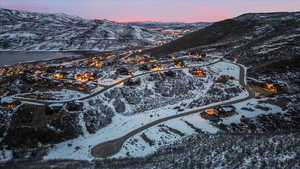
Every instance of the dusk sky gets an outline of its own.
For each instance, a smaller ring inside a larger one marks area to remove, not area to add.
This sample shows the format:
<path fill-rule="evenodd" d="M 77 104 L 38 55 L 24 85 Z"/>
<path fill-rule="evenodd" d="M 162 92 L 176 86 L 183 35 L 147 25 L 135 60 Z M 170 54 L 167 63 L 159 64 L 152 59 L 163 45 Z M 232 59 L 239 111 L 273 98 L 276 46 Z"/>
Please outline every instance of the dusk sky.
<path fill-rule="evenodd" d="M 288 11 L 300 11 L 300 1 L 294 0 L 0 0 L 0 7 L 3 8 L 23 10 L 38 12 L 57 13 L 66 13 L 71 15 L 75 15 L 90 19 L 105 19 L 122 22 L 131 21 L 161 21 L 168 22 L 179 21 L 184 22 L 213 21 L 217 21 L 232 17 L 249 12 L 265 12 Z"/>

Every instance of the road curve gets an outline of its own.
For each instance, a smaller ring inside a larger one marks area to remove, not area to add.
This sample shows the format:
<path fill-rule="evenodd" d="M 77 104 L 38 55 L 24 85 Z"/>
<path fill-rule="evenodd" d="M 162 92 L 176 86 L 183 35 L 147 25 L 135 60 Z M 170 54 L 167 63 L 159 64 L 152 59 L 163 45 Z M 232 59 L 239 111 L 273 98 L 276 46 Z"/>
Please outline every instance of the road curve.
<path fill-rule="evenodd" d="M 125 82 L 129 79 L 139 77 L 150 74 L 159 72 L 163 72 L 171 70 L 179 70 L 188 69 L 192 68 L 203 67 L 215 64 L 221 61 L 223 59 L 220 59 L 216 61 L 205 65 L 199 66 L 194 66 L 182 68 L 173 68 L 162 70 L 154 71 L 150 71 L 132 76 L 128 77 L 117 82 L 103 89 L 93 93 L 87 96 L 84 96 L 80 98 L 77 98 L 69 100 L 52 101 L 48 100 L 38 100 L 29 98 L 21 97 L 13 97 L 14 100 L 24 101 L 33 103 L 44 104 L 53 104 L 66 103 L 76 101 L 81 101 L 86 100 L 102 93 L 116 86 Z"/>
<path fill-rule="evenodd" d="M 211 108 L 218 106 L 225 105 L 229 105 L 245 101 L 254 97 L 256 95 L 255 94 L 250 88 L 247 84 L 246 78 L 246 70 L 244 66 L 234 63 L 232 63 L 240 67 L 240 76 L 239 81 L 241 85 L 242 86 L 247 90 L 248 94 L 248 96 L 242 99 L 238 99 L 233 101 L 227 101 L 220 102 L 220 103 L 213 106 L 208 106 L 204 108 L 198 109 L 180 114 L 175 115 L 163 118 L 149 123 L 141 127 L 134 130 L 119 138 L 105 142 L 99 144 L 91 148 L 90 152 L 93 157 L 99 158 L 103 158 L 110 157 L 114 155 L 120 151 L 125 141 L 131 137 L 143 131 L 144 130 L 163 122 L 166 121 L 173 119 L 200 112 L 206 109 Z"/>

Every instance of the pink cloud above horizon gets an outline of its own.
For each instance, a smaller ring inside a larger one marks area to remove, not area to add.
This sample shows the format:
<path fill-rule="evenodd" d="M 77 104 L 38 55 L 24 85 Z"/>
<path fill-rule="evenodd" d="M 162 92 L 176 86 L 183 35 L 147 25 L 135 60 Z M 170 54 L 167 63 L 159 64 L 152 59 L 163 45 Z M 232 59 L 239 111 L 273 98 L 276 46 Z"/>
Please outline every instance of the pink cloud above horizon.
<path fill-rule="evenodd" d="M 211 0 L 207 1 L 193 0 L 161 0 L 157 1 L 151 0 L 87 0 L 83 1 L 77 0 L 67 0 L 69 1 L 53 0 L 50 1 L 46 0 L 10 0 L 8 1 L 0 0 L 0 7 L 5 8 L 38 12 L 55 13 L 67 13 L 67 14 L 79 16 L 90 19 L 106 19 L 120 22 L 143 21 L 183 22 L 198 22 L 202 21 L 211 22 L 217 21 L 233 17 L 244 13 L 253 12 L 265 12 L 288 11 L 300 11 L 300 1 L 296 2 L 292 0 L 273 0 L 272 2 L 268 1 L 254 0 L 250 1 L 232 0 L 220 1 L 222 0 Z"/>

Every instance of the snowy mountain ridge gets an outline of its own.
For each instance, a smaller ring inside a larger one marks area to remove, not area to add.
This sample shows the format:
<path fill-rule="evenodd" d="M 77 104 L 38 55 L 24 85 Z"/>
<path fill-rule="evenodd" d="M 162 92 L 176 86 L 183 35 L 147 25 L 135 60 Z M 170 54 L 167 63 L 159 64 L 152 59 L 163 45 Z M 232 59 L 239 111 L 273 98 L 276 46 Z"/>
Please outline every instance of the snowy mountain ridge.
<path fill-rule="evenodd" d="M 152 46 L 157 39 L 161 39 L 162 35 L 156 32 L 154 32 L 138 26 L 131 26 L 127 24 L 118 23 L 106 20 L 89 20 L 78 17 L 65 14 L 43 14 L 39 13 L 5 9 L 0 9 L 0 18 L 1 16 L 0 25 L 0 50 L 97 50 L 104 51 L 143 46 Z"/>

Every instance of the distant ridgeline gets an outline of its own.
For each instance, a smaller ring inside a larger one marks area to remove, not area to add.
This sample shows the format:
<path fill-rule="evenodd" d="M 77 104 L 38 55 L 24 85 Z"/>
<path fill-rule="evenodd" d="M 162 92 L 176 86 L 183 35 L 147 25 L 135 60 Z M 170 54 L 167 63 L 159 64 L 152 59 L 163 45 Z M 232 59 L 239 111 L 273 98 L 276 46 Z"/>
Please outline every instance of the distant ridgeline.
<path fill-rule="evenodd" d="M 0 9 L 0 14 L 1 18 L 0 23 L 0 50 L 99 50 L 104 51 L 115 50 L 134 47 L 149 46 L 147 45 L 153 46 L 154 43 L 163 37 L 160 33 L 148 30 L 138 26 L 133 26 L 123 23 L 118 23 L 106 20 L 89 20 L 64 14 L 46 14 L 13 10 L 5 9 Z"/>
<path fill-rule="evenodd" d="M 184 50 L 197 50 L 202 53 L 213 52 L 222 52 L 226 58 L 234 59 L 238 59 L 239 62 L 253 65 L 259 63 L 259 64 L 270 61 L 275 61 L 292 58 L 298 55 L 299 57 L 300 45 L 300 31 L 299 27 L 300 23 L 300 12 L 292 12 L 290 13 L 267 13 L 245 14 L 235 18 L 222 21 L 213 24 L 203 29 L 190 33 L 183 37 L 159 47 L 148 50 L 147 52 L 154 56 L 160 56 Z"/>

